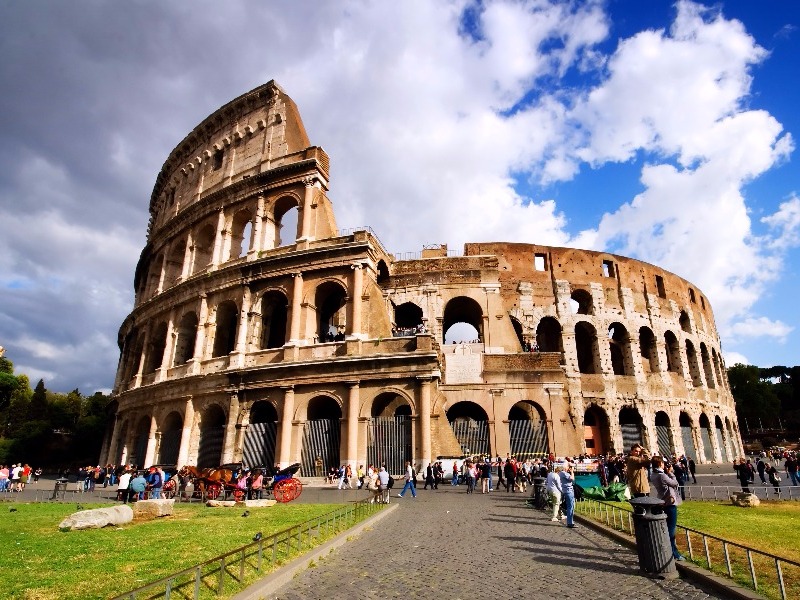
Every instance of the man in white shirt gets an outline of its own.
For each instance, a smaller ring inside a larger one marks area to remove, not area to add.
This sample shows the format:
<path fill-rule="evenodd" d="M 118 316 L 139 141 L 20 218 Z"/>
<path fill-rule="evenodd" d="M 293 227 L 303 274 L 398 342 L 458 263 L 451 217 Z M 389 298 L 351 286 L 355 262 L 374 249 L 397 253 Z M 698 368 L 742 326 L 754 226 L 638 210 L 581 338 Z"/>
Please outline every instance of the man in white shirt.
<path fill-rule="evenodd" d="M 559 474 L 561 470 L 561 466 L 555 466 L 553 470 L 549 472 L 546 478 L 545 487 L 553 507 L 552 516 L 551 521 L 559 521 L 559 517 L 561 501 L 562 489 Z"/>

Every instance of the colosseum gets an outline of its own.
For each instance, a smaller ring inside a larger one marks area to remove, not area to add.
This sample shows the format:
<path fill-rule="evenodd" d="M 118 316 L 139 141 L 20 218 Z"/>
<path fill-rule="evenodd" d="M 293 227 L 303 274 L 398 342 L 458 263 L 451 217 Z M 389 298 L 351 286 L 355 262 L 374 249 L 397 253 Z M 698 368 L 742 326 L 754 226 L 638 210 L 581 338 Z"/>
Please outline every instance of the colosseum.
<path fill-rule="evenodd" d="M 684 453 L 701 463 L 727 461 L 741 453 L 741 439 L 710 303 L 693 284 L 654 265 L 608 253 L 519 243 L 468 243 L 458 252 L 441 245 L 425 246 L 419 254 L 390 254 L 370 227 L 339 229 L 329 197 L 329 158 L 322 148 L 311 145 L 294 101 L 273 81 L 232 100 L 205 119 L 172 151 L 159 173 L 151 197 L 148 236 L 135 273 L 135 304 L 119 331 L 120 357 L 113 396 L 115 416 L 103 445 L 101 462 L 212 466 L 237 461 L 258 465 L 301 463 L 305 476 L 334 465 L 386 462 L 397 473 L 406 458 L 421 466 L 437 458 L 481 454 L 523 456 L 597 454 L 625 451 L 635 440 L 660 453 Z"/>

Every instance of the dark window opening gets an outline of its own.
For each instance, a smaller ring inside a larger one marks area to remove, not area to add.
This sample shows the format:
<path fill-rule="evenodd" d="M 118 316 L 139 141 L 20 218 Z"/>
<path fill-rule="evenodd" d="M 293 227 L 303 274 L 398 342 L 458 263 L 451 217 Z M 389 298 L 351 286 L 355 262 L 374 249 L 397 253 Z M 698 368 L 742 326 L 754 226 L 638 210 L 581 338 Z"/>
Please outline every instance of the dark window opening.
<path fill-rule="evenodd" d="M 614 262 L 610 260 L 603 260 L 602 265 L 603 276 L 613 278 L 615 277 L 615 273 Z"/>
<path fill-rule="evenodd" d="M 666 298 L 666 293 L 664 284 L 664 280 L 662 276 L 656 275 L 655 277 L 658 296 L 661 298 Z"/>
<path fill-rule="evenodd" d="M 222 168 L 224 150 L 220 149 L 214 152 L 213 159 L 213 170 L 218 170 Z"/>

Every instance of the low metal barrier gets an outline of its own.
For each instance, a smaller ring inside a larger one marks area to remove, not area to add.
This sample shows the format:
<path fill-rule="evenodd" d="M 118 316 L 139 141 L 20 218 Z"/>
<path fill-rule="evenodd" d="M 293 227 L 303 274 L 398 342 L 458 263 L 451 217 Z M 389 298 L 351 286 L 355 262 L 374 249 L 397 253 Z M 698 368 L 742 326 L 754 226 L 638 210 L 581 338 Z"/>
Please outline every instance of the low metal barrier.
<path fill-rule="evenodd" d="M 741 486 L 737 485 L 688 485 L 683 487 L 683 491 L 687 500 L 727 500 L 733 493 L 742 491 Z M 748 487 L 750 491 L 762 500 L 776 499 L 789 500 L 800 500 L 800 486 L 788 486 L 778 487 L 777 492 L 774 486 L 752 485 Z"/>
<path fill-rule="evenodd" d="M 116 596 L 112 600 L 133 600 L 137 598 L 155 599 L 160 598 L 170 599 L 173 593 L 176 597 L 196 599 L 222 595 L 226 589 L 226 583 L 244 584 L 248 573 L 261 572 L 266 560 L 268 571 L 329 539 L 383 508 L 384 504 L 372 504 L 367 500 L 362 500 L 257 540 L 246 545 L 174 573 L 166 577 Z"/>
<path fill-rule="evenodd" d="M 697 565 L 719 574 L 725 575 L 737 582 L 763 594 L 768 598 L 778 598 L 785 600 L 792 598 L 800 598 L 800 563 L 749 547 L 732 541 L 680 525 L 677 525 L 676 542 L 680 551 L 691 559 Z M 630 535 L 635 536 L 631 509 L 606 502 L 594 500 L 584 500 L 576 503 L 576 512 L 600 522 L 614 529 Z"/>

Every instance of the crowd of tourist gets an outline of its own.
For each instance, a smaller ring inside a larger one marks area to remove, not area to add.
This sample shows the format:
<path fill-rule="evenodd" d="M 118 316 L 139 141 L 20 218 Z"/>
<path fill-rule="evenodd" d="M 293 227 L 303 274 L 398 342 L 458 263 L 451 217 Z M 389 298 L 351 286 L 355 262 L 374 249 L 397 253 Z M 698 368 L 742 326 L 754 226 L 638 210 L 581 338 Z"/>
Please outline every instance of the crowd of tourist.
<path fill-rule="evenodd" d="M 23 492 L 28 482 L 37 483 L 42 473 L 42 468 L 32 469 L 27 463 L 23 464 L 18 464 L 13 464 L 9 467 L 5 465 L 0 465 L 0 492 L 10 493 L 15 492 Z"/>

